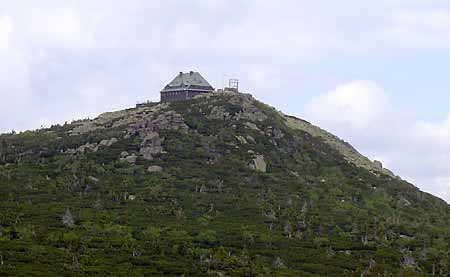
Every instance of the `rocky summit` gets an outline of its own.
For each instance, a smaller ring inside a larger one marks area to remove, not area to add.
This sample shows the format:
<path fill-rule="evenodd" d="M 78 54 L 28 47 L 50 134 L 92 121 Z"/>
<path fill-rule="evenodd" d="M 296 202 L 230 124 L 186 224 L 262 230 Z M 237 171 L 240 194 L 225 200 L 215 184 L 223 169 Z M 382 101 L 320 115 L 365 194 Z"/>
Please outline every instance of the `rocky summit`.
<path fill-rule="evenodd" d="M 450 205 L 406 182 L 377 162 L 360 155 L 351 145 L 306 121 L 286 115 L 258 101 L 248 94 L 225 92 L 203 94 L 184 101 L 165 103 L 150 103 L 126 110 L 106 113 L 93 120 L 82 120 L 45 129 L 0 135 L 0 276 L 153 276 L 157 275 L 211 276 L 450 276 Z"/>

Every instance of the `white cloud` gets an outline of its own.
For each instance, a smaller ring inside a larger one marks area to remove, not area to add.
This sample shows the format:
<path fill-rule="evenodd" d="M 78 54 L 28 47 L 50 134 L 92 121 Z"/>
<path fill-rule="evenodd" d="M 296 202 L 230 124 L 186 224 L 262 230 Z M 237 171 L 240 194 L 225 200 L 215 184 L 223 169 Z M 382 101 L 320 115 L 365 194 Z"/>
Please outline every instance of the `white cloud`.
<path fill-rule="evenodd" d="M 439 123 L 421 121 L 417 123 L 414 127 L 415 133 L 419 139 L 424 140 L 432 141 L 435 143 L 435 147 L 437 146 L 442 147 L 442 151 L 450 151 L 450 115 L 442 122 L 437 122 Z"/>
<path fill-rule="evenodd" d="M 42 44 L 38 46 L 76 48 L 88 48 L 93 46 L 95 42 L 95 28 L 90 24 L 85 24 L 91 20 L 82 19 L 78 13 L 72 10 L 58 10 L 50 12 L 34 11 L 28 15 L 28 18 L 24 27 L 27 29 L 23 30 L 28 33 L 28 37 L 31 43 L 37 42 Z"/>
<path fill-rule="evenodd" d="M 410 120 L 405 120 L 405 111 L 393 108 L 394 105 L 384 90 L 374 82 L 368 81 L 355 81 L 348 84 L 342 85 L 327 93 L 311 100 L 308 106 L 307 118 L 312 120 L 316 124 L 329 130 L 346 140 L 351 142 L 359 150 L 373 159 L 381 160 L 387 166 L 394 170 L 396 174 L 413 182 L 423 190 L 430 192 L 443 198 L 450 202 L 450 117 L 439 123 Z"/>
<path fill-rule="evenodd" d="M 9 46 L 11 43 L 10 38 L 11 40 L 12 24 L 11 20 L 9 17 L 3 16 L 5 17 L 0 17 L 0 48 L 3 49 Z"/>
<path fill-rule="evenodd" d="M 31 90 L 30 83 L 30 76 L 29 67 L 22 53 L 14 44 L 14 27 L 12 19 L 6 16 L 5 16 L 0 18 L 0 100 L 0 127 L 8 125 L 11 126 L 17 125 L 30 128 L 32 125 L 26 123 L 23 117 L 17 116 L 17 111 L 20 110 L 27 111 L 30 103 Z"/>
<path fill-rule="evenodd" d="M 364 128 L 373 123 L 383 118 L 387 100 L 386 93 L 375 83 L 370 81 L 362 80 L 352 82 L 348 84 L 342 85 L 331 91 L 312 100 L 308 107 L 308 112 L 314 117 L 311 119 L 321 122 L 325 121 L 329 124 L 345 124 L 355 128 Z"/>
<path fill-rule="evenodd" d="M 406 49 L 450 49 L 450 38 L 448 34 L 450 31 L 450 11 L 446 10 L 424 10 L 419 11 L 413 10 L 403 10 L 392 13 L 390 25 L 387 28 L 385 32 L 385 39 L 389 41 L 392 45 Z"/>

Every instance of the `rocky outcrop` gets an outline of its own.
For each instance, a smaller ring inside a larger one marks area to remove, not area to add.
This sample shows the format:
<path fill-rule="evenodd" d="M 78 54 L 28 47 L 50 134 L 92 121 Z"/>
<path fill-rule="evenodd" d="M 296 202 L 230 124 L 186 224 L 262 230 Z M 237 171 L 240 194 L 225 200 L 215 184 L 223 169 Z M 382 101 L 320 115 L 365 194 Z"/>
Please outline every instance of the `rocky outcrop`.
<path fill-rule="evenodd" d="M 78 153 L 83 154 L 87 151 L 97 152 L 100 148 L 101 147 L 109 147 L 118 142 L 118 138 L 110 138 L 112 139 L 107 139 L 103 140 L 99 143 L 87 143 L 75 149 L 69 149 L 64 152 L 67 154 L 76 154 Z"/>
<path fill-rule="evenodd" d="M 235 115 L 235 120 L 242 120 L 240 119 L 249 120 L 255 122 L 260 122 L 264 121 L 268 118 L 256 105 L 257 101 L 249 94 L 238 94 L 234 93 L 230 99 L 230 103 L 235 105 L 241 107 L 242 111 L 241 111 Z"/>
<path fill-rule="evenodd" d="M 131 125 L 127 132 L 126 138 L 138 136 L 143 139 L 149 134 L 153 132 L 157 132 L 161 130 L 173 130 L 186 131 L 190 128 L 184 123 L 183 117 L 174 111 L 170 111 L 157 115 L 159 116 L 154 117 L 148 117 L 139 121 L 136 123 Z"/>
<path fill-rule="evenodd" d="M 92 120 L 89 119 L 76 122 L 73 122 L 74 128 L 68 132 L 72 135 L 78 135 L 88 133 L 96 130 L 108 128 L 112 127 L 113 128 L 129 125 L 137 122 L 142 119 L 154 114 L 158 113 L 162 111 L 168 107 L 168 103 L 161 103 L 153 105 L 147 106 L 142 106 L 135 109 L 131 109 L 104 113 Z"/>
<path fill-rule="evenodd" d="M 185 132 L 190 128 L 185 124 L 181 115 L 180 115 L 174 111 L 168 111 L 156 116 L 150 116 L 139 121 L 129 127 L 125 138 L 138 137 L 142 140 L 138 154 L 147 160 L 153 160 L 157 156 L 164 153 L 162 145 L 163 138 L 161 138 L 158 132 L 162 130 L 173 130 Z"/>
<path fill-rule="evenodd" d="M 86 150 L 91 150 L 89 151 L 97 152 L 98 150 L 98 144 L 96 143 L 88 143 L 86 144 L 81 146 L 76 149 L 76 152 L 81 153 L 83 153 L 82 154 L 86 152 Z"/>
<path fill-rule="evenodd" d="M 231 113 L 223 106 L 217 105 L 219 106 L 209 105 L 210 113 L 205 116 L 209 119 L 224 120 L 229 120 L 259 122 L 265 121 L 268 117 L 264 113 L 262 110 L 257 107 L 257 101 L 250 94 L 234 93 L 229 93 L 225 92 L 220 94 L 223 96 L 228 97 L 228 103 L 233 105 L 239 109 L 237 112 Z"/>
<path fill-rule="evenodd" d="M 225 108 L 222 106 L 212 106 L 210 114 L 206 116 L 209 119 L 222 120 L 226 120 L 230 118 L 230 113 L 226 112 Z"/>
<path fill-rule="evenodd" d="M 155 156 L 159 155 L 163 153 L 163 149 L 161 145 L 162 141 L 162 140 L 157 132 L 151 132 L 145 136 L 142 141 L 141 146 L 139 153 L 145 160 L 153 160 Z"/>

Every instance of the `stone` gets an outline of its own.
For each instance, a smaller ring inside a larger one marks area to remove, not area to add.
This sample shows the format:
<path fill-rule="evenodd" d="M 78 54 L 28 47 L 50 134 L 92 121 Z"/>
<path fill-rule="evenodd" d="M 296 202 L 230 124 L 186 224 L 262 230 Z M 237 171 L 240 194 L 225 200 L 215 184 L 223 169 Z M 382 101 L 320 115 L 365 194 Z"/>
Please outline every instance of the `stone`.
<path fill-rule="evenodd" d="M 67 226 L 68 227 L 72 227 L 74 224 L 74 220 L 71 212 L 69 208 L 67 208 L 65 213 L 63 217 L 62 216 L 62 221 L 63 225 Z"/>
<path fill-rule="evenodd" d="M 94 152 L 97 152 L 98 148 L 96 143 L 90 144 L 92 143 L 88 143 L 86 144 L 81 146 L 76 149 L 77 152 L 81 153 L 85 153 L 87 151 L 85 150 L 90 150 Z"/>
<path fill-rule="evenodd" d="M 290 171 L 290 172 L 293 176 L 297 177 L 301 176 L 297 173 L 299 172 L 294 171 Z"/>
<path fill-rule="evenodd" d="M 375 167 L 376 168 L 380 170 L 384 169 L 383 168 L 383 166 L 382 162 L 381 162 L 377 160 L 376 159 L 373 163 L 373 164 Z"/>
<path fill-rule="evenodd" d="M 242 136 L 236 136 L 236 139 L 242 144 L 247 144 L 247 143 L 246 139 Z"/>
<path fill-rule="evenodd" d="M 244 125 L 249 128 L 249 129 L 254 130 L 260 131 L 256 124 L 255 124 L 251 122 L 245 122 Z"/>
<path fill-rule="evenodd" d="M 142 157 L 144 159 L 150 161 L 154 160 L 154 158 L 152 154 L 153 151 L 152 148 L 144 147 L 140 149 L 139 153 Z"/>
<path fill-rule="evenodd" d="M 123 160 L 129 163 L 135 164 L 134 163 L 136 162 L 137 158 L 138 157 L 134 154 L 131 155 L 126 157 L 123 159 Z"/>
<path fill-rule="evenodd" d="M 117 139 L 113 138 L 115 139 L 108 140 L 110 139 L 107 139 L 100 141 L 101 142 L 97 145 L 100 146 L 108 147 L 110 146 L 116 142 L 117 142 Z"/>
<path fill-rule="evenodd" d="M 252 136 L 248 135 L 246 137 L 247 141 L 252 143 L 255 144 L 256 142 L 256 141 Z"/>
<path fill-rule="evenodd" d="M 263 155 L 256 155 L 256 157 L 255 157 L 250 165 L 251 168 L 257 171 L 262 172 L 267 172 L 267 164 Z"/>
<path fill-rule="evenodd" d="M 94 182 L 98 182 L 100 180 L 98 178 L 91 176 L 89 176 L 88 179 Z"/>
<path fill-rule="evenodd" d="M 147 172 L 153 173 L 154 172 L 162 172 L 163 170 L 163 168 L 159 166 L 155 165 L 151 166 L 149 166 L 147 170 Z"/>

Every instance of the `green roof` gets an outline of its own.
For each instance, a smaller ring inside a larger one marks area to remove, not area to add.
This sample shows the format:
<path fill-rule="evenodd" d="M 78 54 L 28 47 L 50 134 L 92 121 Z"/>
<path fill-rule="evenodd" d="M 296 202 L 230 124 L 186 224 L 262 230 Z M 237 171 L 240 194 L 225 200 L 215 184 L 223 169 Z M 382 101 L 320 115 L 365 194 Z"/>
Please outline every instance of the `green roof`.
<path fill-rule="evenodd" d="M 187 90 L 201 90 L 212 91 L 215 89 L 199 74 L 201 73 L 190 71 L 192 72 L 184 73 L 180 72 L 169 84 L 165 86 L 165 88 L 161 91 Z"/>

